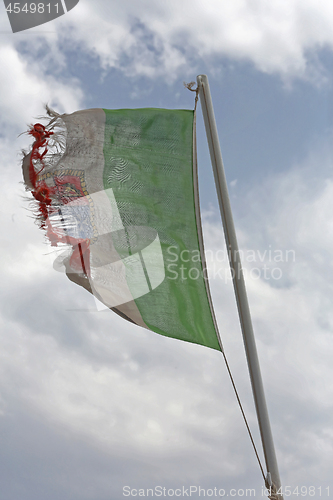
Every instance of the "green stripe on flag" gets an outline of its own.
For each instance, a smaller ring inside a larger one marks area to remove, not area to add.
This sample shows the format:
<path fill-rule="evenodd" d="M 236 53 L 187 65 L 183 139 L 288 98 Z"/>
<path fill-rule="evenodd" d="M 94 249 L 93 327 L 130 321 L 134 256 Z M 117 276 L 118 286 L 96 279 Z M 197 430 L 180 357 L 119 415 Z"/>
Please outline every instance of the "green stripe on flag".
<path fill-rule="evenodd" d="M 204 281 L 202 260 L 200 256 L 195 208 L 193 181 L 193 138 L 194 112 L 186 110 L 144 109 L 104 110 L 106 114 L 104 148 L 105 165 L 103 175 L 104 190 L 112 189 L 127 238 L 126 245 L 114 236 L 114 245 L 122 259 L 130 266 L 134 256 L 134 246 L 143 263 L 146 258 L 147 268 L 145 275 L 150 291 L 141 296 L 133 295 L 143 320 L 151 330 L 166 336 L 196 343 L 220 350 Z M 154 245 L 160 242 L 164 263 L 165 279 L 155 288 L 154 283 L 150 283 L 149 268 L 150 259 L 140 238 L 150 244 L 157 234 Z"/>

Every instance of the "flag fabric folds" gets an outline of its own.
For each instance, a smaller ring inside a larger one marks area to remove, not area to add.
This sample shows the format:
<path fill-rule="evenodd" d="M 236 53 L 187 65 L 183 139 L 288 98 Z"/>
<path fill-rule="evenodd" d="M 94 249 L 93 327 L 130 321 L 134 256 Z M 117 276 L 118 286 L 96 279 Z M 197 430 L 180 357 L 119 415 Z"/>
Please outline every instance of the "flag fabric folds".
<path fill-rule="evenodd" d="M 221 350 L 219 337 L 209 291 L 204 254 L 199 210 L 195 142 L 195 113 L 189 110 L 148 109 L 116 110 L 93 109 L 60 115 L 48 109 L 50 120 L 46 126 L 39 124 L 32 126 L 29 132 L 35 139 L 31 152 L 23 158 L 23 175 L 27 187 L 33 194 L 38 204 L 37 218 L 52 244 L 62 250 L 53 264 L 57 270 L 63 270 L 72 281 L 87 289 L 101 302 L 129 321 L 163 335 L 199 344 Z"/>

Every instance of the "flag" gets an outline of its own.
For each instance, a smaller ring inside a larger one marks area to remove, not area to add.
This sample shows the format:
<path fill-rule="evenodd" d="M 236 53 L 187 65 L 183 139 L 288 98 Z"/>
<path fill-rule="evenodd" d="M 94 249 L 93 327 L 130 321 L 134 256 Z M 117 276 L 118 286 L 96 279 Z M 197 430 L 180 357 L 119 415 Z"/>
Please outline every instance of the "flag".
<path fill-rule="evenodd" d="M 50 120 L 46 126 L 38 123 L 30 127 L 29 134 L 36 138 L 31 151 L 23 158 L 23 174 L 27 189 L 31 191 L 38 205 L 37 218 L 52 245 L 63 250 L 55 260 L 54 267 L 65 272 L 70 280 L 85 288 L 107 307 L 129 321 L 160 334 L 221 350 L 216 323 L 209 290 L 204 253 L 199 207 L 195 141 L 195 112 L 190 110 L 147 109 L 91 109 L 60 115 L 48 109 Z"/>

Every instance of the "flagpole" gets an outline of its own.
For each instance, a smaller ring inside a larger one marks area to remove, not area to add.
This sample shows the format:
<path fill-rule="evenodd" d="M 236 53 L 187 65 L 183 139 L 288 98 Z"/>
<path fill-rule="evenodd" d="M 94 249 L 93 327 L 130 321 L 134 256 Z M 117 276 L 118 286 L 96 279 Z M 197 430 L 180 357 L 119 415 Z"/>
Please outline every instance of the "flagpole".
<path fill-rule="evenodd" d="M 273 440 L 265 398 L 259 363 L 247 296 L 233 220 L 219 141 L 212 102 L 207 75 L 198 75 L 197 81 L 209 148 L 222 220 L 233 281 L 234 288 L 243 337 L 253 393 L 267 469 L 266 486 L 274 485 L 277 492 L 281 485 Z"/>

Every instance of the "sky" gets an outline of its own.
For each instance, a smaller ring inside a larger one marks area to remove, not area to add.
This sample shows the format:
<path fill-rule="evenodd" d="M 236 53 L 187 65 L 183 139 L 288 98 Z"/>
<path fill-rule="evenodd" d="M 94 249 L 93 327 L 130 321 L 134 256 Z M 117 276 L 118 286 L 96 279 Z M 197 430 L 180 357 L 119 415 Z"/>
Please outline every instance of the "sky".
<path fill-rule="evenodd" d="M 333 219 L 333 109 L 333 6 L 325 0 L 216 0 L 122 1 L 82 0 L 70 12 L 44 25 L 13 34 L 4 7 L 0 5 L 0 169 L 1 257 L 0 344 L 0 500 L 117 500 L 160 487 L 155 493 L 203 498 L 224 490 L 227 497 L 244 498 L 247 489 L 255 489 L 257 499 L 264 498 L 262 477 L 220 352 L 161 336 L 126 322 L 111 311 L 97 311 L 93 297 L 53 269 L 52 250 L 32 216 L 21 177 L 21 148 L 29 149 L 31 141 L 23 132 L 43 114 L 45 102 L 62 114 L 99 106 L 107 109 L 153 107 L 194 109 L 194 96 L 182 84 L 195 80 L 198 74 L 208 74 L 239 245 L 243 255 L 244 272 L 282 485 L 292 498 L 327 498 L 333 495 L 331 467 L 333 451 L 333 286 Z M 211 291 L 222 341 L 261 458 L 264 462 L 239 323 L 227 262 L 222 257 L 225 246 L 200 106 L 197 125 L 200 195 L 205 246 L 211 275 Z"/>

